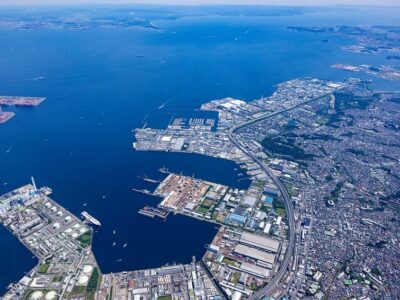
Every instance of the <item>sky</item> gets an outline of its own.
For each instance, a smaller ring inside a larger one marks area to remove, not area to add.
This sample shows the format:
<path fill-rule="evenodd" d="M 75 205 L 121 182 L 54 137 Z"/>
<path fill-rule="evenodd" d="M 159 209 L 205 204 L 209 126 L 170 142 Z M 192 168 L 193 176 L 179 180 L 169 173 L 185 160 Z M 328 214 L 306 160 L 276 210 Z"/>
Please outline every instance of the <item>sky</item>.
<path fill-rule="evenodd" d="M 400 0 L 0 0 L 0 5 L 27 5 L 50 4 L 54 5 L 59 4 L 65 5 L 66 4 L 141 4 L 172 4 L 170 5 L 179 4 L 179 5 L 186 4 L 190 5 L 209 4 L 250 4 L 273 5 L 294 5 L 298 6 L 307 5 L 377 5 L 381 6 L 385 5 L 389 6 L 393 5 L 396 6 L 400 6 Z"/>

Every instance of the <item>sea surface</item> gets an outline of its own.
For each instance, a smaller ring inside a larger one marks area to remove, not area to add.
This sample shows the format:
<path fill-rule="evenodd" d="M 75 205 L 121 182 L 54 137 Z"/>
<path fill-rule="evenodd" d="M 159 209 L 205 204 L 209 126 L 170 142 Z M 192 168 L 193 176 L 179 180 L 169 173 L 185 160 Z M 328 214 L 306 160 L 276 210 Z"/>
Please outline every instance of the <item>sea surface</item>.
<path fill-rule="evenodd" d="M 101 220 L 103 226 L 95 232 L 93 250 L 103 273 L 154 267 L 170 263 L 189 263 L 193 255 L 200 259 L 218 229 L 213 225 L 178 215 L 169 217 L 166 221 L 147 218 L 136 213 L 143 205 L 157 205 L 160 199 L 135 192 L 131 189 L 154 189 L 155 185 L 141 180 L 142 176 L 161 179 L 165 176 L 157 170 L 164 166 L 173 171 L 245 189 L 250 182 L 242 180 L 236 165 L 231 162 L 197 155 L 133 151 L 133 128 L 144 126 L 164 128 L 173 116 L 185 116 L 205 102 L 228 96 L 249 101 L 273 93 L 276 84 L 291 79 L 307 76 L 338 80 L 355 75 L 330 68 L 333 63 L 386 63 L 382 55 L 361 55 L 342 51 L 339 47 L 356 42 L 340 36 L 287 31 L 286 26 L 309 26 L 375 24 L 390 24 L 394 22 L 393 12 L 378 16 L 371 11 L 367 14 L 350 11 L 319 13 L 317 9 L 314 13 L 250 17 L 243 15 L 222 16 L 216 14 L 155 21 L 160 30 L 137 27 L 132 28 L 75 30 L 53 30 L 49 29 L 20 31 L 0 30 L 0 95 L 44 96 L 48 99 L 36 108 L 12 108 L 17 114 L 12 120 L 0 126 L 0 193 L 4 193 L 27 183 L 33 175 L 38 186 L 48 185 L 54 191 L 52 198 L 77 215 L 84 209 Z M 5 228 L 0 228 L 0 293 L 4 292 L 8 284 L 19 279 L 38 262 Z M 33 80 L 40 76 L 46 76 L 45 80 Z"/>

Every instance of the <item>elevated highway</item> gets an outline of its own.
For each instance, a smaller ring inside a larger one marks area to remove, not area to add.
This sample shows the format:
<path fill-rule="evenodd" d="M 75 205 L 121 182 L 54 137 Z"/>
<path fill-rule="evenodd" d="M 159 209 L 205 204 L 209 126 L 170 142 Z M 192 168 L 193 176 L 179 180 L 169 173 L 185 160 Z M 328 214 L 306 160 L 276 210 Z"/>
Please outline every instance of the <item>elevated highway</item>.
<path fill-rule="evenodd" d="M 333 92 L 329 92 L 302 103 L 292 106 L 292 107 L 265 114 L 259 117 L 237 125 L 230 128 L 228 134 L 230 141 L 241 150 L 255 162 L 268 174 L 281 193 L 284 203 L 288 220 L 289 231 L 288 246 L 283 260 L 280 265 L 279 269 L 265 287 L 256 292 L 247 299 L 257 300 L 270 295 L 284 276 L 289 266 L 289 264 L 294 252 L 295 239 L 296 237 L 295 233 L 294 210 L 291 199 L 286 189 L 280 179 L 273 173 L 271 169 L 267 166 L 256 156 L 237 140 L 235 132 L 242 128 L 261 121 L 281 114 L 306 104 L 323 98 L 331 95 Z"/>

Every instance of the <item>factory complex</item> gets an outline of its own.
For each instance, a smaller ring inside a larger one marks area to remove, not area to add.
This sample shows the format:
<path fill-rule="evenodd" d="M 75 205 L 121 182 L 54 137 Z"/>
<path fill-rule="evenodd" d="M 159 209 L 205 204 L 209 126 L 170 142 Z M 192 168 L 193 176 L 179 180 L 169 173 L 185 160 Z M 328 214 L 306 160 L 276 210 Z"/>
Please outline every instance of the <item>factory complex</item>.
<path fill-rule="evenodd" d="M 168 299 L 204 299 L 217 300 L 221 299 L 221 294 L 203 264 L 194 260 L 190 265 L 175 265 L 153 269 L 107 274 L 102 274 L 91 249 L 93 226 L 101 226 L 100 222 L 86 212 L 82 213 L 83 221 L 61 206 L 49 197 L 52 191 L 46 187 L 38 189 L 32 177 L 32 183 L 0 196 L 0 222 L 28 248 L 39 261 L 37 265 L 27 273 L 16 283 L 11 285 L 2 299 L 9 300 L 97 299 L 101 300 L 112 299 L 124 300 Z"/>

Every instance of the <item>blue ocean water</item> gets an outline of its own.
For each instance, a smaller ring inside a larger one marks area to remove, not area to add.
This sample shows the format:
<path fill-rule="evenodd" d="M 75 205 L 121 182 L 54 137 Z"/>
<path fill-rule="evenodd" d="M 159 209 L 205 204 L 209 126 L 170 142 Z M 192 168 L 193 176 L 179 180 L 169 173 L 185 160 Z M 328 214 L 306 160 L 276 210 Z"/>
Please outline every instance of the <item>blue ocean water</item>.
<path fill-rule="evenodd" d="M 210 100 L 229 96 L 249 100 L 272 94 L 277 83 L 303 76 L 312 76 L 328 79 L 342 79 L 353 75 L 329 68 L 333 63 L 383 63 L 383 57 L 359 55 L 341 51 L 339 47 L 355 42 L 338 36 L 287 31 L 286 26 L 333 25 L 369 23 L 379 24 L 376 15 L 332 14 L 321 15 L 317 13 L 306 15 L 256 17 L 236 16 L 209 16 L 189 17 L 156 22 L 163 30 L 136 28 L 73 30 L 54 30 L 0 31 L 0 95 L 16 95 L 47 96 L 47 100 L 34 109 L 15 109 L 17 116 L 0 127 L 0 194 L 29 182 L 30 176 L 34 176 L 38 185 L 47 185 L 54 190 L 53 198 L 77 215 L 85 209 L 101 220 L 103 226 L 95 233 L 93 249 L 102 272 L 111 272 L 152 267 L 174 262 L 189 262 L 192 256 L 201 257 L 216 231 L 214 225 L 180 216 L 170 216 L 166 222 L 137 215 L 137 210 L 147 204 L 156 205 L 159 199 L 133 192 L 132 188 L 152 189 L 156 186 L 137 178 L 144 175 L 161 179 L 163 175 L 157 171 L 163 165 L 171 170 L 225 184 L 245 188 L 249 182 L 239 180 L 237 166 L 230 162 L 194 155 L 170 153 L 147 153 L 134 151 L 132 130 L 148 122 L 149 127 L 165 127 L 171 117 L 185 114 Z M 11 282 L 17 280 L 37 262 L 32 255 L 2 227 L 0 231 L 0 284 L 1 292 Z M 46 80 L 32 80 L 39 76 L 45 76 Z"/>

